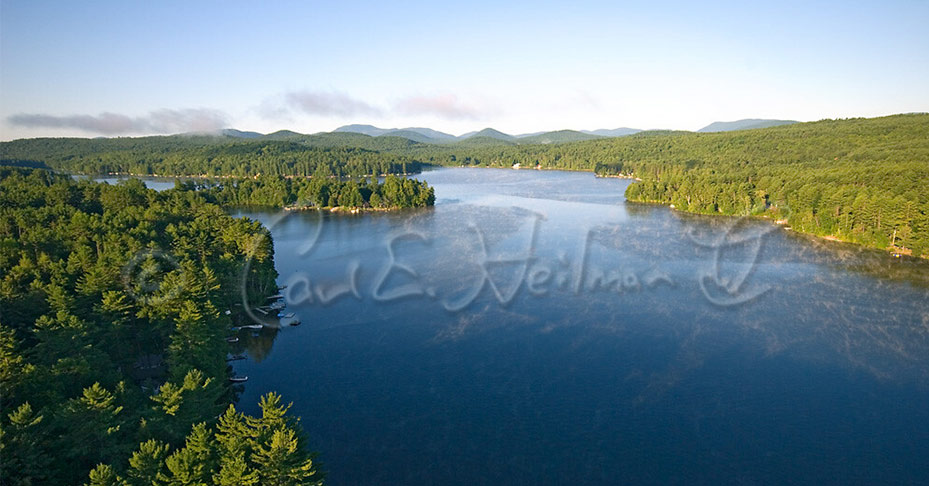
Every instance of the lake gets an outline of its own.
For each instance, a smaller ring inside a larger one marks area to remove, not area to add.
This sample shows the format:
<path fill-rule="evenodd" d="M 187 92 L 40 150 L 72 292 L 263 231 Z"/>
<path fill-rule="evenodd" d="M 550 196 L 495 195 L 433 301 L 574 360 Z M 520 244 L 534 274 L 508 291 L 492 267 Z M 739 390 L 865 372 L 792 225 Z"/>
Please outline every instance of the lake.
<path fill-rule="evenodd" d="M 929 264 L 796 234 L 763 220 L 687 215 L 662 207 L 624 202 L 623 193 L 630 180 L 596 178 L 590 173 L 480 169 L 443 169 L 418 175 L 436 188 L 437 206 L 424 210 L 354 215 L 244 211 L 236 214 L 260 220 L 271 229 L 285 302 L 303 323 L 242 340 L 250 359 L 233 363 L 237 373 L 249 376 L 239 406 L 252 414 L 261 395 L 276 389 L 293 405 L 332 485 L 499 485 L 659 483 L 831 484 L 929 483 Z"/>

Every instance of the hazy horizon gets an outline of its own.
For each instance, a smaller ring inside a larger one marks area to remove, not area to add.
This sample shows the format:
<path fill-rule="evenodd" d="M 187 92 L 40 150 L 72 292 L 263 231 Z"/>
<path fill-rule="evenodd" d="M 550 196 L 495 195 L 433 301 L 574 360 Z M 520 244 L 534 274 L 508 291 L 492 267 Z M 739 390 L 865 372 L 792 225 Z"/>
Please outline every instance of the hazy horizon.
<path fill-rule="evenodd" d="M 619 128 L 697 130 L 713 122 L 751 118 L 807 121 L 929 111 L 929 30 L 929 4 L 905 2 L 865 5 L 832 2 L 747 5 L 726 2 L 707 5 L 592 2 L 579 5 L 483 2 L 437 7 L 430 3 L 366 4 L 347 10 L 336 3 L 256 5 L 242 2 L 129 4 L 109 1 L 75 4 L 5 1 L 0 6 L 0 140 L 53 136 L 134 136 L 234 129 L 267 133 L 283 129 L 306 133 L 326 132 L 347 124 L 368 124 L 385 128 L 426 127 L 456 135 L 489 127 L 514 135 L 565 129 L 586 130 Z"/>

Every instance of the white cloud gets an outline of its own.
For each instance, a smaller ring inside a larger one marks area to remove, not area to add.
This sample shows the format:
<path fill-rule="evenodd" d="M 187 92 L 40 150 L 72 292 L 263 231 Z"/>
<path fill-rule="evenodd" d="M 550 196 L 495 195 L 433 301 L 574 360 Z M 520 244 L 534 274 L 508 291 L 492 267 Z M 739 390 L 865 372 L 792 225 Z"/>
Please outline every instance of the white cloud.
<path fill-rule="evenodd" d="M 227 126 L 228 118 L 222 111 L 200 108 L 202 109 L 182 109 L 178 110 L 166 109 L 152 111 L 147 116 L 131 117 L 127 115 L 107 112 L 96 115 L 81 114 L 61 116 L 55 115 L 22 113 L 9 116 L 7 120 L 11 125 L 26 128 L 58 128 L 75 129 L 90 133 L 105 135 L 113 135 L 147 133 L 157 133 L 161 134 L 189 132 L 208 132 L 217 131 Z"/>
<path fill-rule="evenodd" d="M 392 107 L 399 115 L 416 116 L 435 116 L 450 120 L 475 120 L 481 118 L 482 112 L 478 107 L 462 102 L 455 94 L 443 94 L 431 96 L 412 96 L 401 99 Z"/>
<path fill-rule="evenodd" d="M 302 90 L 285 93 L 274 100 L 267 100 L 262 107 L 263 114 L 269 118 L 274 118 L 284 116 L 291 112 L 317 116 L 337 116 L 376 115 L 380 114 L 382 110 L 364 101 L 352 97 L 344 93 Z"/>

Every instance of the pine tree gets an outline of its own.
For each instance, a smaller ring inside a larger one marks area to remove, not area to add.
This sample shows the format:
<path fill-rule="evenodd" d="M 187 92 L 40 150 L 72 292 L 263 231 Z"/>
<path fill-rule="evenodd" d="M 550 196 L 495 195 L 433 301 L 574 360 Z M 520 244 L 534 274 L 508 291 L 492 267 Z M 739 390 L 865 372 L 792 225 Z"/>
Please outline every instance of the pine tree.
<path fill-rule="evenodd" d="M 126 484 L 111 466 L 104 464 L 100 464 L 89 472 L 89 481 L 88 486 L 122 486 Z"/>
<path fill-rule="evenodd" d="M 48 439 L 42 428 L 44 416 L 35 412 L 29 402 L 25 402 L 8 415 L 9 426 L 0 428 L 0 470 L 0 476 L 13 485 L 28 485 L 45 483 L 49 478 L 47 466 L 52 462 L 43 449 L 41 442 Z"/>
<path fill-rule="evenodd" d="M 163 483 L 158 479 L 164 468 L 164 462 L 168 454 L 169 446 L 155 439 L 152 439 L 140 444 L 139 449 L 133 453 L 129 461 L 130 468 L 128 473 L 129 484 L 133 486 L 143 486 L 160 485 Z"/>
<path fill-rule="evenodd" d="M 274 431 L 269 439 L 258 443 L 253 458 L 259 469 L 263 485 L 274 486 L 294 486 L 306 484 L 312 481 L 317 475 L 312 460 L 302 453 L 296 432 L 289 428 L 281 428 Z"/>

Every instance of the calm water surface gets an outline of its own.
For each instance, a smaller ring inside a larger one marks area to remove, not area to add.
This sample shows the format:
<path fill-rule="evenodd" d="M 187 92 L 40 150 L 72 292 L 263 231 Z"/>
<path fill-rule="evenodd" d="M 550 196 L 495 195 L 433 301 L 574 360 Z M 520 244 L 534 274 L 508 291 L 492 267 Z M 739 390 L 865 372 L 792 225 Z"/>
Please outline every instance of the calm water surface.
<path fill-rule="evenodd" d="M 717 483 L 771 484 L 928 483 L 929 467 L 929 265 L 797 235 L 763 221 L 683 215 L 665 208 L 623 202 L 627 180 L 599 179 L 587 173 L 465 169 L 444 169 L 420 175 L 436 188 L 437 206 L 427 210 L 359 215 L 241 212 L 270 226 L 275 241 L 276 261 L 288 306 L 303 323 L 242 340 L 250 359 L 233 363 L 237 373 L 250 376 L 239 403 L 254 414 L 259 396 L 275 389 L 291 401 L 333 485 Z"/>

